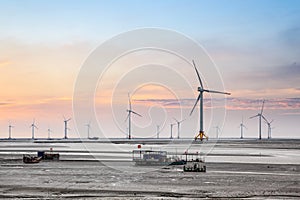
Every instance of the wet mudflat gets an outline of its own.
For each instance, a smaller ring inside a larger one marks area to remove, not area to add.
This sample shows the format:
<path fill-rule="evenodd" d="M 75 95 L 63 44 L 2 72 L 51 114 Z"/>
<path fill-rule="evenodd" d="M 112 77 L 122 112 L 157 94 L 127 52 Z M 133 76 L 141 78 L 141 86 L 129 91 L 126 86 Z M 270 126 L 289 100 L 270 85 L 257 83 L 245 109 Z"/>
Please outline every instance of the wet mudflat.
<path fill-rule="evenodd" d="M 109 164 L 110 168 L 104 163 L 97 161 L 73 161 L 69 160 L 53 162 L 47 161 L 41 162 L 37 164 L 23 164 L 20 159 L 9 159 L 7 154 L 0 159 L 0 199 L 28 198 L 33 199 L 55 199 L 59 198 L 78 199 L 174 199 L 181 198 L 185 199 L 200 198 L 236 198 L 259 199 L 263 198 L 268 199 L 300 199 L 300 169 L 298 149 L 298 145 L 297 144 L 290 154 L 281 145 L 279 150 L 273 145 L 275 162 L 265 162 L 259 158 L 256 159 L 263 162 L 254 162 L 256 157 L 249 159 L 252 162 L 235 162 L 235 158 L 229 162 L 225 162 L 221 159 L 217 160 L 208 157 L 206 160 L 213 160 L 207 162 L 207 173 L 195 173 L 183 172 L 181 166 L 159 168 L 141 167 L 130 165 L 126 162 L 113 162 Z M 290 163 L 280 163 L 280 156 L 284 157 L 295 156 Z M 214 151 L 220 155 L 224 150 L 222 145 L 222 149 L 217 147 Z M 119 170 L 122 164 L 125 170 Z M 230 145 L 231 149 L 236 147 Z M 263 144 L 261 148 L 266 148 Z M 269 152 L 268 156 L 272 156 Z M 230 158 L 230 154 L 226 156 Z"/>

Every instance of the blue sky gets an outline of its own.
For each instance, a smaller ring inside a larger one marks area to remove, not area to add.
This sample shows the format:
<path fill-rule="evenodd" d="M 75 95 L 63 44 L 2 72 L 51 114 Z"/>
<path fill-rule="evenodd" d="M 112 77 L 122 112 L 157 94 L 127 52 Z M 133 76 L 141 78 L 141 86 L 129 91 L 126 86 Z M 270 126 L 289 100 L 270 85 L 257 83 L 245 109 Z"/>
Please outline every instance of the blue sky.
<path fill-rule="evenodd" d="M 234 40 L 239 39 L 243 42 L 252 42 L 244 39 L 263 39 L 268 36 L 273 36 L 294 26 L 297 26 L 299 18 L 299 1 L 255 1 L 251 0 L 241 1 L 165 1 L 161 1 L 153 3 L 153 1 L 48 1 L 32 1 L 1 1 L 2 9 L 1 26 L 4 31 L 1 35 L 9 37 L 14 37 L 31 41 L 47 42 L 46 38 L 50 41 L 60 40 L 64 41 L 73 37 L 89 40 L 98 40 L 108 35 L 110 36 L 130 29 L 142 27 L 162 27 L 176 30 L 187 34 L 196 39 L 208 39 L 213 38 Z"/>
<path fill-rule="evenodd" d="M 291 133 L 288 137 L 299 137 L 300 133 L 296 128 L 296 123 L 300 118 L 299 98 L 300 94 L 300 59 L 300 1 L 294 0 L 254 0 L 170 1 L 70 1 L 8 1 L 0 0 L 1 11 L 0 16 L 0 68 L 1 78 L 0 85 L 2 92 L 0 103 L 0 111 L 9 115 L 0 118 L 0 131 L 5 132 L 8 119 L 24 125 L 19 125 L 19 136 L 28 136 L 22 133 L 22 127 L 42 111 L 47 112 L 61 110 L 59 114 L 52 113 L 51 117 L 61 116 L 61 113 L 72 114 L 71 101 L 73 85 L 80 67 L 91 51 L 104 41 L 120 33 L 137 28 L 150 27 L 156 27 L 174 30 L 184 34 L 194 39 L 204 47 L 217 65 L 224 80 L 225 88 L 233 93 L 233 100 L 229 100 L 230 110 L 227 115 L 228 122 L 224 127 L 224 136 L 236 136 L 236 129 L 230 128 L 237 125 L 242 115 L 253 115 L 257 113 L 253 109 L 258 106 L 257 100 L 268 99 L 270 104 L 265 106 L 267 114 L 276 118 L 277 125 L 273 135 L 280 137 L 282 132 L 288 128 Z M 256 137 L 257 123 L 250 121 L 249 137 Z M 237 103 L 236 98 L 252 104 L 247 109 Z M 59 119 L 52 125 L 58 132 L 62 129 Z M 17 109 L 29 114 L 13 116 Z M 41 105 L 40 102 L 53 102 L 48 107 Z M 243 107 L 242 111 L 231 107 Z M 63 85 L 58 84 L 61 80 L 65 81 Z M 47 120 L 44 115 L 43 125 Z M 279 105 L 290 105 L 283 108 Z"/>

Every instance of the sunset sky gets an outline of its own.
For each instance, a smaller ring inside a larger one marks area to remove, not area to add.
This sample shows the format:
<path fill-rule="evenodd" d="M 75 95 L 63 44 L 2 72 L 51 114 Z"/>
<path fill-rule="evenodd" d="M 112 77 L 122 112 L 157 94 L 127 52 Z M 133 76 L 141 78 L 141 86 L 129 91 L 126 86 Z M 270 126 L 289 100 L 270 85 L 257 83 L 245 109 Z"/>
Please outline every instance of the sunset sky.
<path fill-rule="evenodd" d="M 224 122 L 209 122 L 211 111 L 209 107 L 215 96 L 205 95 L 205 129 L 210 137 L 215 137 L 215 126 L 222 127 L 222 137 L 239 137 L 239 125 L 243 117 L 246 128 L 244 137 L 258 137 L 258 119 L 248 119 L 259 112 L 262 100 L 266 99 L 264 115 L 270 120 L 274 119 L 272 133 L 273 137 L 299 138 L 300 104 L 300 0 L 219 0 L 203 1 L 199 0 L 133 1 L 67 1 L 32 1 L 0 0 L 0 138 L 8 138 L 8 126 L 10 122 L 13 126 L 12 137 L 31 137 L 30 125 L 34 118 L 39 129 L 36 132 L 36 137 L 47 137 L 47 129 L 51 128 L 53 137 L 63 137 L 63 116 L 73 118 L 72 101 L 75 82 L 83 64 L 92 52 L 102 43 L 114 36 L 134 29 L 152 27 L 173 30 L 191 38 L 203 47 L 216 65 L 222 78 L 225 90 L 233 94 L 226 99 L 226 114 Z M 134 110 L 141 114 L 144 118 L 133 117 L 134 125 L 133 136 L 138 137 L 140 132 L 148 132 L 139 136 L 154 137 L 157 124 L 164 124 L 161 137 L 168 137 L 170 133 L 170 123 L 174 123 L 173 118 L 187 118 L 182 124 L 181 137 L 193 137 L 199 127 L 190 119 L 189 113 L 197 97 L 198 82 L 192 66 L 187 64 L 184 69 L 180 60 L 173 60 L 170 64 L 191 80 L 194 93 L 182 92 L 181 106 L 176 100 L 176 94 L 157 84 L 134 85 L 139 73 L 155 78 L 161 74 L 170 74 L 170 84 L 179 91 L 184 90 L 183 86 L 177 82 L 176 76 L 167 71 L 156 70 L 156 66 L 135 71 L 118 85 L 114 100 L 108 97 L 111 92 L 109 86 L 116 86 L 112 80 L 121 72 L 121 66 L 142 64 L 146 58 L 141 55 L 131 55 L 116 62 L 108 76 L 104 78 L 106 90 L 96 91 L 95 98 L 96 113 L 104 119 L 107 133 L 102 133 L 107 137 L 126 137 L 127 93 L 132 92 L 132 102 Z M 77 129 L 84 136 L 87 127 L 83 124 L 76 124 L 72 118 L 70 122 L 70 137 L 78 137 Z M 113 111 L 118 124 L 110 123 L 111 104 L 118 111 Z M 92 136 L 100 136 L 95 132 L 96 122 L 92 121 Z M 263 138 L 267 136 L 266 124 L 263 122 Z M 173 132 L 175 137 L 178 129 L 174 127 Z M 179 105 L 183 109 L 183 113 L 179 114 Z M 86 124 L 91 118 L 86 115 Z M 197 111 L 191 118 L 196 119 Z M 150 52 L 147 56 L 156 56 Z M 137 88 L 131 92 L 129 88 Z M 204 81 L 210 77 L 203 77 Z"/>

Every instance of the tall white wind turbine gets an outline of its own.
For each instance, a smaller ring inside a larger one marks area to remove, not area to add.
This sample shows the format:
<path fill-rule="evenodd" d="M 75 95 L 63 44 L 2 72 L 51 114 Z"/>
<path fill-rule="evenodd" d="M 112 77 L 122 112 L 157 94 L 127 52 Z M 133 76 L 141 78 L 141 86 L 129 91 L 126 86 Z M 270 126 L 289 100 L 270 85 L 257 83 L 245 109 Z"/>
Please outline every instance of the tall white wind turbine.
<path fill-rule="evenodd" d="M 219 126 L 215 126 L 214 128 L 216 129 L 216 138 L 219 138 L 219 134 L 221 130 Z"/>
<path fill-rule="evenodd" d="M 13 138 L 11 136 L 12 127 L 13 128 L 15 127 L 11 125 L 11 124 L 10 122 L 8 127 L 9 129 L 9 135 L 8 139 L 9 139 Z"/>
<path fill-rule="evenodd" d="M 271 123 L 275 120 L 271 120 L 270 122 L 265 118 L 263 118 L 268 127 L 268 139 L 271 139 L 272 137 L 272 133 L 271 132 L 273 128 L 272 126 L 271 128 Z"/>
<path fill-rule="evenodd" d="M 157 125 L 157 139 L 159 139 L 160 127 L 160 125 Z"/>
<path fill-rule="evenodd" d="M 129 93 L 128 94 L 128 98 L 129 104 L 128 102 L 129 106 L 128 104 L 129 108 L 127 110 L 128 114 L 126 119 L 125 121 L 129 120 L 128 121 L 128 139 L 131 139 L 132 135 L 131 137 L 131 114 L 134 114 L 141 117 L 143 116 L 141 115 L 136 112 L 132 110 L 131 101 L 131 99 Z"/>
<path fill-rule="evenodd" d="M 64 139 L 68 139 L 67 132 L 69 129 L 67 126 L 67 124 L 71 119 L 72 118 L 66 119 L 63 115 L 64 121 Z"/>
<path fill-rule="evenodd" d="M 244 128 L 246 128 L 247 129 L 243 122 L 243 118 L 242 117 L 242 121 L 239 126 L 240 130 L 240 139 L 243 139 L 244 135 L 244 134 L 243 131 L 244 133 Z"/>
<path fill-rule="evenodd" d="M 39 129 L 38 128 L 35 124 L 35 119 L 33 119 L 33 122 L 30 126 L 30 127 L 32 131 L 32 139 L 36 138 L 35 137 L 35 134 L 34 133 L 35 129 Z"/>
<path fill-rule="evenodd" d="M 84 126 L 87 126 L 87 138 L 90 139 L 90 133 L 91 125 L 91 121 L 89 121 L 89 123 Z"/>
<path fill-rule="evenodd" d="M 47 129 L 48 135 L 48 139 L 51 139 L 51 132 L 54 132 L 49 128 Z"/>
<path fill-rule="evenodd" d="M 259 118 L 259 139 L 260 141 L 262 137 L 261 130 L 261 122 L 263 117 L 265 120 L 265 117 L 263 116 L 263 112 L 265 100 L 263 100 L 262 109 L 261 107 L 261 112 L 254 116 L 250 117 L 250 119 L 257 117 Z"/>
<path fill-rule="evenodd" d="M 203 112 L 203 94 L 204 92 L 211 93 L 217 93 L 221 94 L 230 95 L 230 93 L 226 92 L 222 92 L 218 91 L 210 90 L 204 88 L 198 71 L 195 64 L 194 59 L 193 61 L 193 65 L 195 69 L 200 85 L 198 88 L 198 90 L 199 94 L 197 99 L 190 113 L 190 115 L 192 114 L 198 102 L 200 101 L 199 110 L 200 108 L 199 116 L 200 114 L 200 129 L 198 134 L 196 135 L 195 139 L 196 141 L 199 136 L 199 138 L 202 142 L 204 136 L 207 140 L 209 138 L 205 135 L 203 125 L 203 121 L 204 117 Z"/>
<path fill-rule="evenodd" d="M 179 122 L 176 118 L 172 118 L 176 121 L 177 125 L 177 129 L 178 133 L 177 137 L 179 140 L 180 136 L 180 124 L 187 119 L 184 119 L 180 121 Z"/>
<path fill-rule="evenodd" d="M 173 139 L 173 126 L 177 124 L 174 123 L 171 123 L 170 126 L 170 139 Z"/>

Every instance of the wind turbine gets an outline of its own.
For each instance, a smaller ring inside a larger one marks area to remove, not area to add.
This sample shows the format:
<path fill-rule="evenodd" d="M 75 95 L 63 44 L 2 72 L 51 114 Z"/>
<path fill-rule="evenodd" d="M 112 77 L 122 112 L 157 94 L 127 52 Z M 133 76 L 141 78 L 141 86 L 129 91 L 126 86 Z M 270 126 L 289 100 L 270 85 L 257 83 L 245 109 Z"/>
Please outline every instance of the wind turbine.
<path fill-rule="evenodd" d="M 128 129 L 128 139 L 131 139 L 131 115 L 132 113 L 141 117 L 143 116 L 141 115 L 136 112 L 132 110 L 131 101 L 129 93 L 128 94 L 128 98 L 129 104 L 128 102 L 129 106 L 128 104 L 129 108 L 127 110 L 128 114 L 126 120 L 125 120 L 126 122 L 128 118 L 128 124 L 129 122 Z"/>
<path fill-rule="evenodd" d="M 204 134 L 203 121 L 203 93 L 205 92 L 210 93 L 214 93 L 230 95 L 230 93 L 226 92 L 215 91 L 213 90 L 204 89 L 200 76 L 195 64 L 194 59 L 193 61 L 193 65 L 195 69 L 200 85 L 198 88 L 198 90 L 199 94 L 197 99 L 190 113 L 191 116 L 198 102 L 200 101 L 199 110 L 200 108 L 199 116 L 200 114 L 200 129 L 198 134 L 196 135 L 195 139 L 196 141 L 199 136 L 199 138 L 202 142 L 204 136 L 207 140 L 209 138 Z"/>
<path fill-rule="evenodd" d="M 214 128 L 216 129 L 216 138 L 219 138 L 219 133 L 220 129 L 219 126 L 215 126 Z"/>
<path fill-rule="evenodd" d="M 177 124 L 174 123 L 171 123 L 170 126 L 171 136 L 170 134 L 170 139 L 173 139 L 173 126 Z"/>
<path fill-rule="evenodd" d="M 30 127 L 32 130 L 32 139 L 36 138 L 35 137 L 34 132 L 35 129 L 39 129 L 38 128 L 35 124 L 35 119 L 33 119 L 33 122 L 30 126 Z"/>
<path fill-rule="evenodd" d="M 245 125 L 243 123 L 243 119 L 242 117 L 242 121 L 240 125 L 239 124 L 240 130 L 240 135 L 241 133 L 240 139 L 243 139 L 243 129 L 246 128 L 247 129 Z"/>
<path fill-rule="evenodd" d="M 263 100 L 262 109 L 261 107 L 261 112 L 254 116 L 250 117 L 250 119 L 257 117 L 259 117 L 259 140 L 261 140 L 261 123 L 262 119 L 261 121 L 262 118 L 265 119 L 264 115 L 263 117 L 263 112 L 265 100 Z"/>
<path fill-rule="evenodd" d="M 264 120 L 268 127 L 268 139 L 271 139 L 272 135 L 271 137 L 271 129 L 272 131 L 271 123 L 275 120 L 271 120 L 270 123 L 265 117 Z"/>
<path fill-rule="evenodd" d="M 90 134 L 91 124 L 90 126 L 91 122 L 90 120 L 89 123 L 84 126 L 87 126 L 87 138 L 90 139 Z"/>
<path fill-rule="evenodd" d="M 48 133 L 48 139 L 52 138 L 50 136 L 50 135 L 52 131 L 50 128 L 47 129 Z"/>
<path fill-rule="evenodd" d="M 157 139 L 159 139 L 159 135 L 160 131 L 160 129 L 159 131 L 160 127 L 161 126 L 157 125 Z"/>
<path fill-rule="evenodd" d="M 63 115 L 64 121 L 64 132 L 65 136 L 64 134 L 64 139 L 68 139 L 67 134 L 68 129 L 67 126 L 68 121 L 72 120 L 70 119 L 72 118 L 66 119 Z"/>
<path fill-rule="evenodd" d="M 172 118 L 176 121 L 177 125 L 178 135 L 177 137 L 179 140 L 180 136 L 180 124 L 187 119 L 184 119 L 180 121 L 179 122 L 176 118 Z"/>
<path fill-rule="evenodd" d="M 9 135 L 8 139 L 11 139 L 11 131 L 13 127 L 14 129 L 14 126 L 12 126 L 9 122 Z"/>

